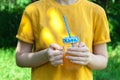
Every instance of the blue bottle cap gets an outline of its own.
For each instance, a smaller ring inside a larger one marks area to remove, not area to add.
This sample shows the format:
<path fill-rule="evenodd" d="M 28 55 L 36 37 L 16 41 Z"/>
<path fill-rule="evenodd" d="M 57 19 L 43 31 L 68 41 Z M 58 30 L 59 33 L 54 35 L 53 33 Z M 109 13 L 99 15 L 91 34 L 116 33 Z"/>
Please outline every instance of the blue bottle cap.
<path fill-rule="evenodd" d="M 79 42 L 79 38 L 75 36 L 76 37 L 71 36 L 73 37 L 67 37 L 63 38 L 63 43 L 75 43 Z"/>

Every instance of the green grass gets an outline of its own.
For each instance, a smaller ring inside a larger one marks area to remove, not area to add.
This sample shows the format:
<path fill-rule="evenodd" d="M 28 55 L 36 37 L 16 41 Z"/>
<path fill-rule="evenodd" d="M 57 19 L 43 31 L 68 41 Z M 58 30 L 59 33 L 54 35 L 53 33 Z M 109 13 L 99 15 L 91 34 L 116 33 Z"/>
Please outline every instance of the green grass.
<path fill-rule="evenodd" d="M 31 78 L 31 73 L 29 68 L 21 68 L 17 66 L 16 67 L 15 58 L 15 50 L 14 48 L 8 49 L 2 49 L 4 48 L 0 49 L 0 80 L 30 80 Z M 120 46 L 119 46 L 113 50 L 111 47 L 108 47 L 109 55 L 109 60 L 107 68 L 103 70 L 93 71 L 94 75 L 94 80 L 120 80 L 120 76 L 119 78 L 120 72 Z"/>
<path fill-rule="evenodd" d="M 16 65 L 15 58 L 15 49 L 11 48 L 12 49 L 0 49 L 0 80 L 30 80 L 30 77 L 31 73 L 29 68 L 21 68 Z"/>

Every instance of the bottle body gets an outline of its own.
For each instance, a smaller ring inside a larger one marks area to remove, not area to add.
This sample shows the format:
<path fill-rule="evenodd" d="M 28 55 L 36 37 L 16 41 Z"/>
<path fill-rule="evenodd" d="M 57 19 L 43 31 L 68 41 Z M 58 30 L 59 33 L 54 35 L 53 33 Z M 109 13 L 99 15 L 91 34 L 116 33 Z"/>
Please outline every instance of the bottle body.
<path fill-rule="evenodd" d="M 79 41 L 77 37 L 74 37 L 72 41 L 70 38 L 67 38 L 66 37 L 66 41 L 64 39 L 63 43 L 64 41 L 64 45 L 63 49 L 64 47 L 63 56 L 63 67 L 68 70 L 76 70 L 80 68 L 81 66 L 78 64 L 73 63 L 65 57 L 68 56 L 75 56 L 73 55 L 67 54 L 66 52 L 69 47 L 78 47 L 78 45 Z M 67 39 L 71 40 L 69 42 Z M 75 38 L 76 40 L 75 42 L 74 40 Z"/>

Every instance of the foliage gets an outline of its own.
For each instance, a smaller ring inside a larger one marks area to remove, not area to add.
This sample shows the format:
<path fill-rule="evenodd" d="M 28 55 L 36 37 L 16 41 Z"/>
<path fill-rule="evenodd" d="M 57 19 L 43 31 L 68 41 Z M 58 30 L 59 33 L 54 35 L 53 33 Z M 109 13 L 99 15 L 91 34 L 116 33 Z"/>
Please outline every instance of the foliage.
<path fill-rule="evenodd" d="M 7 10 L 11 12 L 12 11 L 15 9 L 22 8 L 24 8 L 26 4 L 27 4 L 31 1 L 29 0 L 0 0 L 0 11 L 5 10 Z"/>
<path fill-rule="evenodd" d="M 0 80 L 30 80 L 30 75 L 31 73 L 29 68 L 21 68 L 17 66 L 16 67 L 15 56 L 15 49 L 14 48 L 6 49 L 2 49 L 4 48 L 0 49 L 0 58 L 1 56 L 0 60 L 0 64 L 1 62 L 0 67 Z"/>
<path fill-rule="evenodd" d="M 30 1 L 28 0 L 0 0 L 0 47 L 9 47 L 16 46 L 17 38 L 16 40 L 15 36 L 17 32 L 20 21 L 24 8 Z"/>
<path fill-rule="evenodd" d="M 17 29 L 18 28 L 21 16 L 22 11 L 20 9 L 21 12 L 19 12 L 16 10 L 13 12 L 9 12 L 5 10 L 3 11 L 1 11 L 0 14 L 0 23 L 1 21 L 0 26 L 0 47 L 4 47 L 2 46 L 7 47 L 16 46 L 16 40 L 15 36 Z"/>

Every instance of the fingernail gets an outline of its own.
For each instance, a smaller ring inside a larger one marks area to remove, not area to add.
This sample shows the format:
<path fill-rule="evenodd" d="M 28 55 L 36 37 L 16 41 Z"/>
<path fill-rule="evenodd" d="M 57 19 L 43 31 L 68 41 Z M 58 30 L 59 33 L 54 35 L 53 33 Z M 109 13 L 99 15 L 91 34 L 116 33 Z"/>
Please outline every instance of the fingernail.
<path fill-rule="evenodd" d="M 79 43 L 78 47 L 84 47 L 86 45 L 80 44 Z"/>
<path fill-rule="evenodd" d="M 63 50 L 62 46 L 60 49 L 59 47 L 59 50 Z"/>

